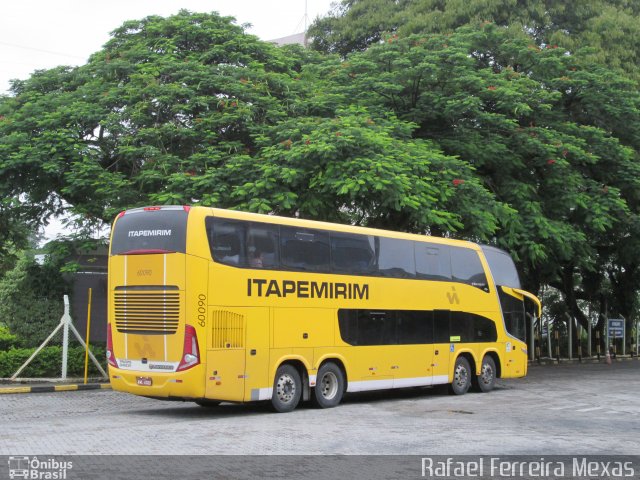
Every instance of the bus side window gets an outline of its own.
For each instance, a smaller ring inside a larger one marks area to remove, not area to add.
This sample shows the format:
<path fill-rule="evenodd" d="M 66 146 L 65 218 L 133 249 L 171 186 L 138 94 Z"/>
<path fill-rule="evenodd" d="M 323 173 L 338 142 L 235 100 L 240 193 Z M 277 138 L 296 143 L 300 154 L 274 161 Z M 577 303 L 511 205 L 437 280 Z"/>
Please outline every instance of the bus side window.
<path fill-rule="evenodd" d="M 256 223 L 250 223 L 247 234 L 247 254 L 250 268 L 276 268 L 280 265 L 279 252 L 279 227 L 275 225 Z"/>
<path fill-rule="evenodd" d="M 473 319 L 474 337 L 473 341 L 480 342 L 493 342 L 497 341 L 497 332 L 495 322 L 488 318 L 478 315 L 473 315 Z"/>
<path fill-rule="evenodd" d="M 451 312 L 450 335 L 453 337 L 457 337 L 459 342 L 465 343 L 494 342 L 497 340 L 497 334 L 495 322 L 488 318 L 469 312 Z"/>
<path fill-rule="evenodd" d="M 398 344 L 433 344 L 433 311 L 419 311 L 399 310 L 397 313 L 397 326 Z"/>
<path fill-rule="evenodd" d="M 328 232 L 290 227 L 281 227 L 281 259 L 282 265 L 296 270 L 322 272 L 328 272 L 330 268 L 330 242 Z"/>
<path fill-rule="evenodd" d="M 396 336 L 395 311 L 377 311 L 359 310 L 358 323 L 358 345 L 392 345 L 397 343 Z"/>
<path fill-rule="evenodd" d="M 341 309 L 338 311 L 339 329 L 342 340 L 346 343 L 352 345 L 358 345 L 358 320 L 359 310 L 351 309 Z"/>
<path fill-rule="evenodd" d="M 218 219 L 210 217 L 206 219 L 206 224 L 210 248 L 213 259 L 217 262 L 234 266 L 242 266 L 246 264 L 245 245 L 245 237 L 246 223 L 238 221 Z"/>
<path fill-rule="evenodd" d="M 467 248 L 457 247 L 450 247 L 451 251 L 451 261 L 453 281 L 468 284 L 488 292 L 488 282 L 482 264 L 476 251 Z"/>
<path fill-rule="evenodd" d="M 434 341 L 435 344 L 450 343 L 450 320 L 451 312 L 448 310 L 434 310 L 433 315 Z"/>
<path fill-rule="evenodd" d="M 473 323 L 474 321 L 472 313 L 466 312 L 455 311 L 451 312 L 450 333 L 450 337 L 456 337 L 458 342 L 466 343 L 474 341 L 474 327 Z"/>
<path fill-rule="evenodd" d="M 415 278 L 416 273 L 412 241 L 382 237 L 376 237 L 378 265 L 379 273 L 381 276 L 397 278 Z"/>
<path fill-rule="evenodd" d="M 451 264 L 449 250 L 447 246 L 443 245 L 420 242 L 414 242 L 415 253 L 416 271 L 417 277 L 421 279 L 447 281 L 451 281 Z"/>
<path fill-rule="evenodd" d="M 371 236 L 362 235 L 342 234 L 331 234 L 331 249 L 332 271 L 337 273 L 360 274 L 373 274 L 375 271 L 374 238 Z"/>

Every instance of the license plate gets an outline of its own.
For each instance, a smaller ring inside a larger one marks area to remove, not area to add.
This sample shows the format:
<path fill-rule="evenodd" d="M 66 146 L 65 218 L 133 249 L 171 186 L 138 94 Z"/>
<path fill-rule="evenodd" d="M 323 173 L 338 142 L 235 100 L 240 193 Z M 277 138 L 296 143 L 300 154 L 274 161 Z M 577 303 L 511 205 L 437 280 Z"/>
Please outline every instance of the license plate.
<path fill-rule="evenodd" d="M 152 386 L 152 378 L 150 377 L 136 377 L 137 385 L 144 386 Z"/>

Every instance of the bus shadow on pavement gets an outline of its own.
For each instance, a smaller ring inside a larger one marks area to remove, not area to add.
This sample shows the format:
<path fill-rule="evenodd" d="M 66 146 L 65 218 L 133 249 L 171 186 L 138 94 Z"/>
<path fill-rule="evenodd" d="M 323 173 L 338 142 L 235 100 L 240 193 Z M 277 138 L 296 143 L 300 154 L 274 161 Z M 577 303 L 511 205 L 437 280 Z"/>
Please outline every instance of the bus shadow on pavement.
<path fill-rule="evenodd" d="M 238 403 L 224 402 L 217 406 L 209 407 L 201 407 L 194 402 L 186 401 L 153 401 L 162 408 L 154 407 L 153 403 L 147 408 L 136 408 L 123 413 L 130 415 L 138 415 L 152 417 L 166 417 L 188 419 L 224 417 L 234 417 L 269 414 L 274 412 L 269 402 L 265 401 L 249 403 Z M 449 394 L 448 385 L 440 385 L 433 387 L 415 387 L 391 390 L 385 390 L 351 393 L 346 394 L 342 403 L 344 406 L 368 403 L 382 404 L 389 402 L 398 402 L 404 400 L 416 400 L 434 398 L 449 398 L 450 408 L 455 408 L 458 396 Z M 498 383 L 493 391 L 487 395 L 481 395 L 477 392 L 470 390 L 465 396 L 484 397 L 489 397 L 511 389 L 512 387 Z M 311 402 L 307 401 L 299 404 L 298 410 L 315 410 Z"/>
<path fill-rule="evenodd" d="M 166 417 L 188 419 L 255 415 L 272 413 L 269 402 L 243 403 L 245 404 L 223 402 L 219 406 L 211 407 L 202 407 L 193 402 L 186 401 L 184 402 L 176 401 L 174 406 L 167 406 L 165 401 L 163 408 L 154 408 L 151 404 L 149 408 L 140 408 L 129 410 L 125 414 L 153 417 Z"/>
<path fill-rule="evenodd" d="M 407 399 L 424 399 L 432 397 L 450 398 L 452 404 L 455 404 L 455 400 L 462 397 L 449 394 L 449 389 L 448 385 L 439 385 L 432 387 L 414 387 L 401 389 L 372 391 L 366 392 L 350 393 L 346 394 L 343 402 L 344 404 L 357 403 L 395 401 Z M 515 387 L 506 385 L 502 383 L 496 383 L 494 388 L 489 394 L 482 394 L 471 389 L 463 397 L 469 396 L 486 397 L 488 398 L 503 391 L 509 390 Z"/>

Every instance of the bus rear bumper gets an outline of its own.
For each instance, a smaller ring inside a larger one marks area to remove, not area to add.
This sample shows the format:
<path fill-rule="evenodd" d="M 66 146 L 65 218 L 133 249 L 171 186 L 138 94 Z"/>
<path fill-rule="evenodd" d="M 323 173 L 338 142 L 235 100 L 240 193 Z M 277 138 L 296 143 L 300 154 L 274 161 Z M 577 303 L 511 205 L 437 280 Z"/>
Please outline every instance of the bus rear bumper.
<path fill-rule="evenodd" d="M 183 372 L 155 373 L 119 369 L 109 366 L 109 374 L 112 390 L 124 392 L 147 397 L 166 398 L 173 397 L 189 399 L 196 399 L 204 397 L 204 388 L 202 368 L 196 367 Z"/>

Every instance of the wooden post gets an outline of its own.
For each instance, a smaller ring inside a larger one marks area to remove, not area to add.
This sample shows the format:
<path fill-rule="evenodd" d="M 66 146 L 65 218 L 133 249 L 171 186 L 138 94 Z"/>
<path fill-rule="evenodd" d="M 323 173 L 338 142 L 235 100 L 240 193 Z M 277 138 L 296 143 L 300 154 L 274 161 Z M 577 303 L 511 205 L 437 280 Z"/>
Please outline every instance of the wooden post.
<path fill-rule="evenodd" d="M 88 290 L 88 303 L 87 316 L 86 337 L 85 354 L 84 377 L 84 384 L 87 384 L 88 378 L 88 367 L 89 355 L 90 333 L 91 312 L 92 296 L 92 290 L 90 287 Z"/>

